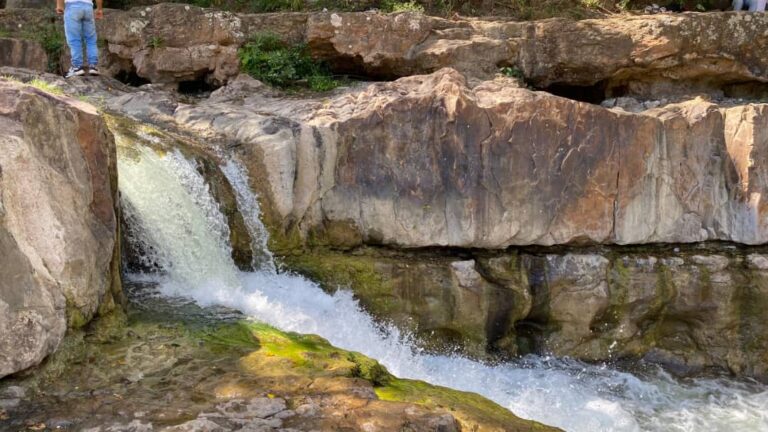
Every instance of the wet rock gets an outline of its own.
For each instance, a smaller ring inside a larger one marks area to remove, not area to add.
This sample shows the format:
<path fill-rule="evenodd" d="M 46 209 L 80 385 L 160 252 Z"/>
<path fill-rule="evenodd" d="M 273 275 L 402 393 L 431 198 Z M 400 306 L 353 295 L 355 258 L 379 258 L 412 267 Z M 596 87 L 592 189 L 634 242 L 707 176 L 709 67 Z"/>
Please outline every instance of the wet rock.
<path fill-rule="evenodd" d="M 230 430 L 221 426 L 218 424 L 208 419 L 203 418 L 189 421 L 182 424 L 161 429 L 164 432 L 226 432 Z"/>
<path fill-rule="evenodd" d="M 54 430 L 71 430 L 74 428 L 75 424 L 73 421 L 65 419 L 52 419 L 45 422 L 48 428 Z"/>
<path fill-rule="evenodd" d="M 17 407 L 20 403 L 20 399 L 16 398 L 6 398 L 4 399 L 0 399 L 0 410 L 4 410 L 7 411 Z"/>
<path fill-rule="evenodd" d="M 150 423 L 144 423 L 139 420 L 134 420 L 130 422 L 125 424 L 114 424 L 106 426 L 84 429 L 83 432 L 153 432 L 155 427 Z"/>
<path fill-rule="evenodd" d="M 216 406 L 221 414 L 230 418 L 251 418 L 255 417 L 264 419 L 287 409 L 285 399 L 277 398 L 272 398 L 262 397 L 260 398 L 254 398 L 248 401 L 240 400 L 231 400 Z"/>
<path fill-rule="evenodd" d="M 17 386 L 8 386 L 0 390 L 0 398 L 7 398 L 24 399 L 26 396 L 26 391 L 23 387 Z"/>

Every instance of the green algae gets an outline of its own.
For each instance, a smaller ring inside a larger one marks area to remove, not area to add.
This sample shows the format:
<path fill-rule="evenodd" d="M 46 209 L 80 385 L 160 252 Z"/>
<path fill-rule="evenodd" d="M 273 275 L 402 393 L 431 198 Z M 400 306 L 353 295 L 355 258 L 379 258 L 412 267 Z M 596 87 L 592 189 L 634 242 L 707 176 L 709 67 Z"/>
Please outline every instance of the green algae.
<path fill-rule="evenodd" d="M 334 291 L 340 287 L 351 289 L 366 309 L 379 318 L 390 316 L 401 309 L 398 301 L 393 294 L 393 282 L 385 277 L 376 267 L 381 258 L 367 255 L 355 255 L 317 250 L 312 253 L 295 256 L 287 256 L 283 258 L 284 263 L 291 269 L 312 279 L 320 282 L 322 287 L 328 291 Z"/>
<path fill-rule="evenodd" d="M 422 381 L 397 378 L 378 362 L 362 354 L 336 348 L 319 336 L 284 332 L 265 324 L 246 321 L 242 321 L 233 325 L 221 327 L 210 333 L 209 340 L 226 341 L 229 346 L 240 346 L 249 332 L 257 342 L 258 349 L 249 355 L 288 360 L 288 364 L 271 362 L 269 366 L 290 364 L 294 368 L 301 370 L 313 377 L 326 376 L 344 376 L 363 379 L 371 383 L 379 400 L 413 403 L 432 410 L 443 409 L 453 414 L 466 430 L 481 431 L 550 431 L 556 429 L 534 422 L 521 419 L 499 405 L 477 394 L 432 385 Z M 264 364 L 251 358 L 251 362 L 246 362 L 245 368 L 257 374 Z"/>
<path fill-rule="evenodd" d="M 508 410 L 497 404 L 474 393 L 464 392 L 429 384 L 422 381 L 394 378 L 386 385 L 375 389 L 377 396 L 382 400 L 414 403 L 432 409 L 447 409 L 462 425 L 462 430 L 481 431 L 552 431 L 557 429 L 532 421 L 520 419 Z"/>

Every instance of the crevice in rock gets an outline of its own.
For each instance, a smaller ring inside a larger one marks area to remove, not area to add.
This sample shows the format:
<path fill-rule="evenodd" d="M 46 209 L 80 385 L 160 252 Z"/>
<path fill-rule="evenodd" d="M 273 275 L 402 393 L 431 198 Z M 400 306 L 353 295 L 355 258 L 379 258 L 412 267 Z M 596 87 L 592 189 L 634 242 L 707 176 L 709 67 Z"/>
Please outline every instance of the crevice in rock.
<path fill-rule="evenodd" d="M 113 76 L 113 77 L 124 84 L 134 87 L 138 87 L 145 84 L 149 84 L 151 82 L 146 79 L 141 77 L 137 74 L 135 69 L 128 70 L 121 70 Z"/>
<path fill-rule="evenodd" d="M 181 81 L 178 83 L 177 88 L 178 93 L 190 96 L 207 96 L 219 87 L 212 84 L 203 76 L 193 80 Z"/>
<path fill-rule="evenodd" d="M 599 104 L 609 97 L 616 97 L 623 96 L 624 89 L 620 87 L 612 87 L 609 95 L 608 88 L 605 82 L 600 82 L 594 85 L 587 85 L 583 86 L 558 83 L 553 84 L 547 87 L 537 89 L 558 96 L 582 102 L 593 104 Z"/>

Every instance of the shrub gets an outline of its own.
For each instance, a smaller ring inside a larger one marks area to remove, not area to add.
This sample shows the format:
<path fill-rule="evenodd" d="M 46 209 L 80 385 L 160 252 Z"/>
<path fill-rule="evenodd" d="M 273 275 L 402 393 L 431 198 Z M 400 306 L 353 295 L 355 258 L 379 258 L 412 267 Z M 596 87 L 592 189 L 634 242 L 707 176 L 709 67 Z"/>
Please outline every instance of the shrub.
<path fill-rule="evenodd" d="M 382 9 L 386 12 L 407 12 L 424 13 L 426 8 L 414 0 L 412 0 L 405 2 L 401 2 L 394 0 L 384 0 L 382 3 Z"/>
<path fill-rule="evenodd" d="M 296 87 L 307 87 L 315 91 L 327 91 L 337 87 L 340 83 L 333 78 L 325 65 L 311 58 L 306 45 L 289 45 L 272 33 L 262 33 L 253 36 L 239 51 L 239 55 L 241 70 L 255 78 L 275 87 L 287 88 Z"/>
<path fill-rule="evenodd" d="M 27 39 L 38 41 L 47 54 L 48 58 L 48 72 L 57 73 L 61 72 L 60 60 L 65 44 L 64 33 L 62 29 L 53 24 L 49 24 L 39 28 L 25 32 L 21 36 Z"/>
<path fill-rule="evenodd" d="M 503 75 L 512 78 L 520 79 L 520 80 L 524 79 L 524 75 L 522 71 L 518 68 L 513 66 L 512 67 L 506 66 L 505 67 L 501 67 L 499 71 Z"/>

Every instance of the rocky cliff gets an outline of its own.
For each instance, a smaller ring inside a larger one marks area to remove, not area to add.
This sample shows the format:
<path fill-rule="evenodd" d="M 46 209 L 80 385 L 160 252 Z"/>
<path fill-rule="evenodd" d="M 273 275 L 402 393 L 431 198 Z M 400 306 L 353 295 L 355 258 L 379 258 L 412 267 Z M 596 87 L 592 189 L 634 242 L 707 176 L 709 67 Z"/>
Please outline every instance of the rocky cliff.
<path fill-rule="evenodd" d="M 20 84 L 0 81 L 0 125 L 2 129 L 0 163 L 0 325 L 0 377 L 16 372 L 37 364 L 58 347 L 68 327 L 81 327 L 97 314 L 111 311 L 121 299 L 117 247 L 116 188 L 115 149 L 111 135 L 97 111 L 90 105 Z"/>
<path fill-rule="evenodd" d="M 762 337 L 766 295 L 763 278 L 768 219 L 762 197 L 767 185 L 762 162 L 766 148 L 765 57 L 758 53 L 767 43 L 762 15 L 731 13 L 619 17 L 602 20 L 527 22 L 440 19 L 413 14 L 283 14 L 239 15 L 181 5 L 160 5 L 128 11 L 110 11 L 100 30 L 105 39 L 104 64 L 109 72 L 129 82 L 152 81 L 150 86 L 132 90 L 107 82 L 108 92 L 61 82 L 74 93 L 99 94 L 108 109 L 188 135 L 199 152 L 237 157 L 248 169 L 252 189 L 259 193 L 264 220 L 271 232 L 270 247 L 290 267 L 322 280 L 329 289 L 350 286 L 369 310 L 416 332 L 429 344 L 457 344 L 478 357 L 489 351 L 504 356 L 530 352 L 571 355 L 590 360 L 643 356 L 691 371 L 713 366 L 765 379 L 768 349 Z M 307 43 L 315 56 L 329 62 L 336 71 L 395 81 L 352 84 L 322 95 L 284 94 L 237 73 L 237 48 L 253 33 L 269 30 L 290 41 Z M 191 80 L 224 86 L 204 98 L 190 99 L 167 90 Z M 22 12 L 7 11 L 0 22 L 13 22 Z M 184 22 L 191 34 L 178 30 Z"/>
<path fill-rule="evenodd" d="M 103 21 L 99 22 L 99 37 L 103 39 L 101 62 L 112 75 L 131 76 L 155 83 L 175 84 L 182 81 L 205 80 L 214 84 L 226 83 L 238 74 L 237 48 L 255 33 L 270 32 L 292 42 L 307 43 L 316 57 L 330 62 L 336 71 L 388 79 L 433 72 L 448 66 L 469 77 L 481 80 L 492 78 L 501 67 L 513 67 L 533 86 L 558 92 L 593 93 L 610 96 L 629 95 L 655 97 L 684 94 L 700 91 L 735 94 L 758 91 L 764 93 L 768 64 L 762 53 L 768 44 L 763 33 L 768 19 L 760 14 L 726 13 L 699 13 L 619 16 L 605 19 L 574 20 L 560 19 L 526 22 L 456 18 L 451 20 L 411 13 L 383 14 L 377 12 L 355 13 L 297 13 L 237 14 L 187 5 L 165 3 L 126 11 L 107 10 Z M 0 9 L 0 31 L 9 35 L 28 36 L 50 27 L 50 13 L 29 9 Z"/>

